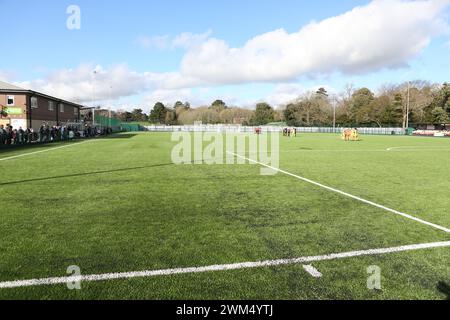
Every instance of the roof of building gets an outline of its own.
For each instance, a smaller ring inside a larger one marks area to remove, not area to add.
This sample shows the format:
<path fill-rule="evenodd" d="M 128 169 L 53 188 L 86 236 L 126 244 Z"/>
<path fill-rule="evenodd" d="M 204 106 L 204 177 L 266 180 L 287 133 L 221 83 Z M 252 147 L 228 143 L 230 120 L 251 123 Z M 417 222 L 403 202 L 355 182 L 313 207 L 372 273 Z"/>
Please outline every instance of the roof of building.
<path fill-rule="evenodd" d="M 10 91 L 12 93 L 18 93 L 16 92 L 25 93 L 29 93 L 35 95 L 41 96 L 47 98 L 53 99 L 59 101 L 76 106 L 81 109 L 82 108 L 84 108 L 84 106 L 78 103 L 71 102 L 63 99 L 58 98 L 42 93 L 35 91 L 22 88 L 2 81 L 0 81 L 0 92 L 6 92 Z"/>
<path fill-rule="evenodd" d="M 0 81 L 0 90 L 21 90 L 26 91 L 26 89 L 10 84 L 2 81 Z"/>

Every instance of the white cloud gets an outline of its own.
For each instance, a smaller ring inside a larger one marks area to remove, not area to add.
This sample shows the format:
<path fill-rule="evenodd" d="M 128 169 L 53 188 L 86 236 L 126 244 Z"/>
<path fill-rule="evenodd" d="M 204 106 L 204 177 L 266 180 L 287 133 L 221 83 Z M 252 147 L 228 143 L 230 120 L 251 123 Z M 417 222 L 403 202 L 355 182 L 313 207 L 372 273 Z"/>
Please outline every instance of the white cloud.
<path fill-rule="evenodd" d="M 409 60 L 417 56 L 428 45 L 432 38 L 448 30 L 448 25 L 444 22 L 442 15 L 450 0 L 407 1 L 401 0 L 376 0 L 365 6 L 357 7 L 347 13 L 318 22 L 313 22 L 294 33 L 287 33 L 283 28 L 257 36 L 247 41 L 243 47 L 233 49 L 223 40 L 211 38 L 200 45 L 192 48 L 184 56 L 181 67 L 181 74 L 212 84 L 223 84 L 265 81 L 270 82 L 292 80 L 302 75 L 329 74 L 337 71 L 345 73 L 365 73 L 385 68 L 395 68 L 406 65 Z"/>
<path fill-rule="evenodd" d="M 148 83 L 157 88 L 166 89 L 177 89 L 190 88 L 199 86 L 204 83 L 198 79 L 191 77 L 187 75 L 183 75 L 178 72 L 158 73 L 152 73 L 148 72 L 144 74 Z"/>
<path fill-rule="evenodd" d="M 155 103 L 160 102 L 168 106 L 172 106 L 175 102 L 180 101 L 184 102 L 188 101 L 195 104 L 199 103 L 198 97 L 193 94 L 191 89 L 156 89 L 144 98 L 144 103 L 149 106 L 153 107 Z"/>
<path fill-rule="evenodd" d="M 300 84 L 290 83 L 283 83 L 276 86 L 272 93 L 269 94 L 264 100 L 268 103 L 274 106 L 278 106 L 282 104 L 290 102 L 298 98 L 302 94 L 306 91 L 306 88 Z"/>
<path fill-rule="evenodd" d="M 172 103 L 180 99 L 185 99 L 191 101 L 201 101 L 193 96 L 190 88 L 195 87 L 198 82 L 197 80 L 183 76 L 176 72 L 170 73 L 148 73 L 150 72 L 139 73 L 128 68 L 127 64 L 120 64 L 105 68 L 100 65 L 86 64 L 82 64 L 73 69 L 63 69 L 50 73 L 44 77 L 29 81 L 14 82 L 14 84 L 24 88 L 33 90 L 51 95 L 60 98 L 83 104 L 92 105 L 92 102 L 102 105 L 109 104 L 115 100 L 117 104 L 120 99 L 150 92 L 147 102 L 154 99 Z M 0 72 L 0 79 L 11 82 L 12 77 L 7 72 Z"/>
<path fill-rule="evenodd" d="M 137 37 L 136 42 L 140 45 L 145 48 L 156 48 L 160 50 L 165 49 L 166 49 L 169 43 L 170 39 L 168 35 L 156 36 L 149 37 L 147 36 L 142 35 Z"/>
<path fill-rule="evenodd" d="M 124 64 L 104 68 L 90 64 L 83 64 L 73 69 L 64 69 L 51 73 L 40 79 L 16 83 L 17 85 L 66 99 L 88 104 L 93 100 L 99 101 L 117 100 L 143 94 L 145 102 L 151 104 L 160 101 L 171 104 L 178 100 L 188 100 L 194 105 L 210 103 L 211 96 L 193 88 L 256 82 L 278 83 L 274 91 L 266 96 L 265 100 L 274 105 L 279 105 L 292 100 L 305 91 L 301 85 L 291 84 L 292 80 L 301 76 L 330 75 L 336 72 L 349 73 L 369 73 L 380 69 L 404 66 L 427 47 L 432 38 L 449 31 L 443 15 L 450 0 L 407 1 L 403 0 L 375 0 L 368 5 L 355 8 L 347 13 L 318 22 L 312 22 L 293 34 L 281 29 L 259 35 L 247 41 L 242 47 L 233 48 L 224 40 L 211 38 L 211 30 L 201 34 L 183 33 L 176 36 L 139 37 L 136 41 L 145 47 L 155 47 L 161 49 L 184 48 L 186 52 L 181 62 L 180 70 L 166 73 L 138 72 L 131 70 Z M 223 97 L 237 104 L 254 105 L 254 101 L 243 101 L 236 97 Z M 11 76 L 0 72 L 0 79 L 11 80 Z"/>
<path fill-rule="evenodd" d="M 213 31 L 209 30 L 205 32 L 200 34 L 196 34 L 188 32 L 182 33 L 175 37 L 172 42 L 172 46 L 174 47 L 178 47 L 187 49 L 200 45 L 204 42 L 211 36 L 212 32 Z"/>
<path fill-rule="evenodd" d="M 1 70 L 0 71 L 0 81 L 9 82 L 10 82 L 15 79 L 16 75 L 12 72 Z"/>
<path fill-rule="evenodd" d="M 169 49 L 174 49 L 179 48 L 188 49 L 201 44 L 205 41 L 211 36 L 212 32 L 211 30 L 206 31 L 206 32 L 199 34 L 188 32 L 184 32 L 173 37 L 167 35 L 149 36 L 141 35 L 137 37 L 136 42 L 140 45 L 145 48 L 155 48 L 160 50 Z"/>
<path fill-rule="evenodd" d="M 249 100 L 244 103 L 244 105 L 253 108 L 257 102 L 266 102 L 275 107 L 279 107 L 295 101 L 303 95 L 311 93 L 315 93 L 320 88 L 325 88 L 330 96 L 338 91 L 336 89 L 324 84 L 305 87 L 304 85 L 297 83 L 281 83 L 276 85 L 272 91 L 264 97 L 256 100 Z"/>
<path fill-rule="evenodd" d="M 95 66 L 91 64 L 83 64 L 74 69 L 64 69 L 51 73 L 44 78 L 31 81 L 19 82 L 14 83 L 19 86 L 80 103 L 89 103 L 92 101 L 102 101 L 135 95 L 140 93 L 148 88 L 150 84 L 145 74 L 140 74 L 131 70 L 124 64 L 114 66 L 109 69 L 104 69 L 100 65 Z"/>

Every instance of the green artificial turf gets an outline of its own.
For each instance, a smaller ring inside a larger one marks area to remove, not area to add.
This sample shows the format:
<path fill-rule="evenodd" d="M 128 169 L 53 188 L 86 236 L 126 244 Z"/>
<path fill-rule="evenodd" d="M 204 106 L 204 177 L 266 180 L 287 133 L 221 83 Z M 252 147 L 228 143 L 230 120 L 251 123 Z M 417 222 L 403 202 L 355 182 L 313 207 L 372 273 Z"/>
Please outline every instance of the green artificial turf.
<path fill-rule="evenodd" d="M 60 276 L 66 276 L 67 266 L 78 265 L 83 274 L 95 274 L 212 265 L 326 254 L 450 240 L 450 234 L 313 185 L 281 173 L 271 176 L 262 176 L 258 165 L 208 165 L 204 164 L 174 165 L 171 159 L 172 143 L 170 133 L 135 133 L 118 135 L 51 151 L 1 161 L 4 158 L 57 147 L 62 144 L 0 150 L 0 169 L 3 175 L 0 184 L 0 282 Z M 372 256 L 312 263 L 324 275 L 316 280 L 298 265 L 82 283 L 82 290 L 70 290 L 63 284 L 0 290 L 0 299 L 370 299 L 448 299 L 450 295 L 450 247 Z M 385 136 L 363 136 L 360 142 L 346 142 L 332 134 L 301 134 L 296 138 L 280 137 L 280 168 L 292 173 L 445 227 L 450 229 L 450 164 L 450 139 Z M 381 267 L 382 289 L 374 291 L 367 289 L 367 267 L 373 265 Z"/>

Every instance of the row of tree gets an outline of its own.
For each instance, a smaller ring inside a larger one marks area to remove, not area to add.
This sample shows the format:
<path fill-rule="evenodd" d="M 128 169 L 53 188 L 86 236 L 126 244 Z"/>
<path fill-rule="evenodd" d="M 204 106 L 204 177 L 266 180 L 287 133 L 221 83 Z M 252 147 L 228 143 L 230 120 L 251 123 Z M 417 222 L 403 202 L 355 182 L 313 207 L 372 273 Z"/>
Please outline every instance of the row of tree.
<path fill-rule="evenodd" d="M 450 123 L 450 85 L 446 83 L 442 85 L 431 84 L 425 81 L 415 81 L 397 85 L 385 85 L 376 94 L 367 88 L 354 89 L 352 85 L 348 85 L 344 91 L 338 94 L 329 95 L 325 89 L 321 88 L 315 92 L 307 92 L 294 101 L 276 109 L 264 102 L 258 103 L 254 110 L 238 107 L 229 107 L 223 100 L 216 100 L 211 105 L 194 108 L 187 102 L 176 102 L 173 107 L 169 107 L 160 102 L 156 103 L 149 115 L 145 114 L 142 109 L 135 109 L 131 112 L 117 113 L 121 120 L 126 122 L 135 121 L 171 125 L 183 125 L 192 124 L 196 121 L 211 124 L 221 123 L 226 124 L 262 125 L 274 122 L 284 121 L 290 126 L 330 126 L 334 123 L 338 126 L 399 126 L 406 127 L 408 123 L 422 123 L 439 124 Z"/>
<path fill-rule="evenodd" d="M 192 124 L 197 121 L 210 124 L 216 124 L 220 123 L 227 124 L 259 125 L 282 120 L 282 111 L 275 111 L 268 103 L 261 103 L 257 104 L 256 109 L 252 110 L 238 107 L 229 107 L 223 100 L 216 100 L 209 106 L 204 106 L 196 108 L 191 108 L 189 103 L 177 102 L 173 108 L 167 107 L 160 102 L 156 103 L 149 116 L 149 122 L 156 124 L 160 124 L 173 125 L 178 124 L 185 125 Z"/>
<path fill-rule="evenodd" d="M 311 126 L 331 125 L 335 118 L 336 125 L 345 126 L 400 126 L 405 128 L 409 124 L 445 124 L 450 123 L 450 85 L 446 83 L 442 85 L 434 85 L 424 81 L 416 81 L 397 85 L 382 86 L 377 95 L 367 88 L 354 89 L 350 84 L 345 91 L 337 95 L 328 95 L 325 89 L 321 88 L 316 92 L 307 93 L 294 102 L 287 105 L 284 111 L 284 116 L 288 125 Z"/>

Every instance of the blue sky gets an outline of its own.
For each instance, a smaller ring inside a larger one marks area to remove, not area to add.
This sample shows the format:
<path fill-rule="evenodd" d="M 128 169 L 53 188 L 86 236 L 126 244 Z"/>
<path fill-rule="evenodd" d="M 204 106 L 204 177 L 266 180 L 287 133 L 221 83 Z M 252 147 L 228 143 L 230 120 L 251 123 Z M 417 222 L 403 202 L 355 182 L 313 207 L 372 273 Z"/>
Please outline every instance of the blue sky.
<path fill-rule="evenodd" d="M 143 107 L 147 111 L 156 100 L 172 103 L 179 99 L 201 105 L 220 97 L 232 104 L 252 105 L 255 101 L 266 100 L 274 104 L 280 104 L 311 88 L 322 86 L 338 91 L 351 81 L 356 87 L 367 86 L 375 90 L 384 83 L 396 83 L 408 80 L 421 79 L 437 82 L 449 81 L 450 67 L 449 37 L 447 27 L 449 8 L 447 0 L 432 0 L 426 8 L 418 6 L 406 10 L 401 7 L 405 2 L 396 0 L 398 7 L 391 10 L 386 0 L 370 1 L 331 0 L 311 1 L 292 0 L 286 1 L 256 0 L 198 1 L 137 1 L 79 0 L 65 1 L 43 0 L 0 0 L 0 10 L 3 14 L 0 20 L 4 48 L 0 54 L 0 79 L 89 104 L 93 100 L 119 108 Z M 81 29 L 69 30 L 65 24 L 69 16 L 66 12 L 69 5 L 77 5 L 81 11 Z M 329 41 L 320 41 L 328 36 L 327 21 L 338 30 Z M 365 27 L 368 35 L 376 40 L 369 48 L 364 37 Z M 411 16 L 425 11 L 426 21 L 417 16 L 417 21 L 409 21 Z M 356 7 L 365 8 L 346 18 L 343 14 L 350 12 Z M 304 30 L 313 21 L 320 25 L 314 30 Z M 399 16 L 382 14 L 377 18 L 377 12 L 397 12 Z M 256 37 L 261 37 L 256 46 L 248 43 Z M 98 70 L 98 76 L 92 76 L 90 69 Z M 364 16 L 375 17 L 366 24 Z M 343 52 L 333 53 L 337 46 Z M 176 77 L 167 83 L 169 75 Z M 298 59 L 293 53 L 298 49 Z M 369 55 L 360 59 L 361 53 Z M 374 32 L 374 25 L 381 29 Z M 442 23 L 432 26 L 438 20 Z M 185 39 L 176 45 L 178 39 Z"/>

